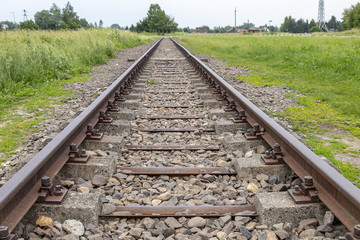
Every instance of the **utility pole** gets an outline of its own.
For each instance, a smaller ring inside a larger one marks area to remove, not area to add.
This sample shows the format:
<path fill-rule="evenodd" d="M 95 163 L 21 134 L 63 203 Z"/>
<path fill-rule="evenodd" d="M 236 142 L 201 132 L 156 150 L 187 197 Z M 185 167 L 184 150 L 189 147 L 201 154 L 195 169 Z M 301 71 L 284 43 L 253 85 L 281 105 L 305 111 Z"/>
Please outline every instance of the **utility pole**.
<path fill-rule="evenodd" d="M 16 24 L 15 15 L 15 13 L 13 12 L 11 12 L 13 16 L 14 24 Z"/>
<path fill-rule="evenodd" d="M 236 6 L 235 9 L 235 31 L 236 29 L 236 25 L 237 27 L 236 22 Z"/>

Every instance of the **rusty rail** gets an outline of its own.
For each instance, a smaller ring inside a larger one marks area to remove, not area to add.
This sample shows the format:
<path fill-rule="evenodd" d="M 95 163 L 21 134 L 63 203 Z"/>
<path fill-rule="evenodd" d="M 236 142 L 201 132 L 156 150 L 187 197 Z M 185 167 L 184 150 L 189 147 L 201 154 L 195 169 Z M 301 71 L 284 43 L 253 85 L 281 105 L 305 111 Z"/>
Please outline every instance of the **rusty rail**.
<path fill-rule="evenodd" d="M 250 125 L 259 124 L 264 130 L 261 136 L 271 147 L 276 143 L 280 145 L 284 156 L 284 160 L 304 182 L 304 176 L 312 176 L 314 185 L 318 192 L 318 196 L 321 200 L 351 232 L 354 232 L 354 226 L 360 223 L 360 189 L 355 186 L 318 156 L 257 107 L 228 83 L 173 39 L 172 40 L 183 53 L 187 59 L 207 81 L 213 88 L 219 90 L 218 93 L 225 97 L 230 104 L 234 100 L 236 111 L 245 110 L 246 120 Z"/>
<path fill-rule="evenodd" d="M 0 188 L 0 226 L 7 226 L 10 233 L 17 224 L 36 201 L 37 201 L 41 184 L 41 178 L 46 176 L 52 179 L 60 170 L 67 161 L 69 157 L 69 148 L 70 144 L 75 143 L 78 147 L 85 138 L 88 124 L 94 125 L 98 122 L 101 110 L 106 112 L 108 101 L 115 99 L 115 92 L 121 88 L 126 88 L 132 80 L 134 80 L 141 70 L 162 39 L 160 39 L 135 62 L 118 78 L 87 108 L 77 117 L 46 146 L 37 154 L 7 182 Z"/>

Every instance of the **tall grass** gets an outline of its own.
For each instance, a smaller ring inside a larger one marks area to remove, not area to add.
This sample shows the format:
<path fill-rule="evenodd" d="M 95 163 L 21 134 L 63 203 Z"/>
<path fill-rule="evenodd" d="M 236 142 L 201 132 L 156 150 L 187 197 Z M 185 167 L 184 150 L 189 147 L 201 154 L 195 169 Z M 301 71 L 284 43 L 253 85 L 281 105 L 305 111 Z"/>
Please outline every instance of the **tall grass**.
<path fill-rule="evenodd" d="M 91 71 L 91 66 L 105 63 L 109 58 L 114 56 L 115 50 L 132 47 L 146 43 L 153 39 L 153 38 L 116 30 L 108 29 L 93 29 L 95 30 L 73 31 L 15 31 L 7 32 L 5 31 L 0 33 L 0 93 L 15 92 L 24 86 L 30 86 L 50 80 L 65 79 L 77 74 Z"/>
<path fill-rule="evenodd" d="M 89 77 L 79 74 L 91 71 L 93 65 L 105 63 L 109 58 L 114 56 L 115 50 L 132 47 L 146 43 L 156 38 L 110 29 L 96 29 L 83 31 L 24 31 L 0 32 L 0 167 L 2 161 L 14 154 L 18 146 L 31 134 L 38 131 L 37 124 L 52 115 L 55 111 L 55 106 L 62 100 L 75 95 L 73 91 L 61 88 L 68 83 L 84 81 Z"/>
<path fill-rule="evenodd" d="M 278 37 L 248 36 L 236 35 L 228 35 L 179 36 L 179 38 L 189 46 L 198 52 L 207 53 L 224 60 L 228 61 L 230 65 L 241 66 L 246 66 L 258 73 L 251 76 L 251 81 L 260 84 L 285 84 L 304 93 L 311 94 L 316 98 L 327 102 L 341 112 L 347 115 L 354 115 L 360 119 L 360 38 L 326 37 Z"/>

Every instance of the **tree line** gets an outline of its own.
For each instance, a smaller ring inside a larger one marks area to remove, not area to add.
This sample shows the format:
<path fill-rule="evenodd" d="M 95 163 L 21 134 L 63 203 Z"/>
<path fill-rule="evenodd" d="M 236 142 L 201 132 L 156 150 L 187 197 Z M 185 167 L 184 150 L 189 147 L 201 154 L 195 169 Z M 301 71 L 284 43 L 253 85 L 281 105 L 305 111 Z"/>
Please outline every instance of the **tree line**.
<path fill-rule="evenodd" d="M 44 10 L 37 12 L 34 16 L 35 21 L 29 20 L 20 23 L 20 25 L 7 21 L 0 22 L 0 25 L 3 24 L 7 25 L 9 30 L 18 28 L 23 29 L 32 29 L 53 30 L 68 29 L 73 30 L 103 27 L 103 23 L 101 19 L 97 25 L 96 21 L 94 24 L 90 23 L 84 18 L 80 18 L 74 10 L 69 1 L 62 10 L 55 4 L 48 10 Z M 164 10 L 162 10 L 159 4 L 151 4 L 146 17 L 130 27 L 131 28 L 126 27 L 125 30 L 140 32 L 148 32 L 161 34 L 179 31 L 188 32 L 193 32 L 196 30 L 186 27 L 178 30 L 178 25 L 174 20 L 174 18 L 166 14 Z M 348 30 L 352 28 L 360 28 L 360 2 L 343 11 L 343 21 L 338 21 L 335 16 L 332 16 L 330 20 L 326 23 L 326 26 L 329 30 L 338 31 Z M 318 27 L 314 19 L 310 21 L 301 18 L 297 20 L 288 15 L 284 20 L 279 29 L 274 26 L 270 26 L 264 25 L 272 32 L 280 31 L 283 32 L 297 33 L 318 32 L 323 30 Z M 224 27 L 215 27 L 211 30 L 207 25 L 202 27 L 207 28 L 209 33 L 225 33 L 232 27 L 228 25 Z M 239 28 L 249 28 L 255 26 L 253 23 L 243 23 L 245 24 Z M 111 28 L 123 29 L 117 24 L 112 24 Z"/>
<path fill-rule="evenodd" d="M 48 10 L 43 10 L 35 13 L 34 20 L 28 20 L 24 21 L 19 24 L 14 23 L 9 21 L 0 22 L 0 24 L 6 24 L 9 28 L 11 30 L 18 28 L 22 29 L 39 30 L 37 29 L 46 30 L 65 30 L 63 29 L 72 30 L 85 29 L 103 27 L 103 22 L 101 19 L 98 24 L 95 22 L 94 24 L 90 23 L 84 18 L 80 18 L 74 10 L 73 6 L 68 2 L 67 3 L 64 8 L 60 9 L 57 5 L 53 3 L 52 7 Z"/>

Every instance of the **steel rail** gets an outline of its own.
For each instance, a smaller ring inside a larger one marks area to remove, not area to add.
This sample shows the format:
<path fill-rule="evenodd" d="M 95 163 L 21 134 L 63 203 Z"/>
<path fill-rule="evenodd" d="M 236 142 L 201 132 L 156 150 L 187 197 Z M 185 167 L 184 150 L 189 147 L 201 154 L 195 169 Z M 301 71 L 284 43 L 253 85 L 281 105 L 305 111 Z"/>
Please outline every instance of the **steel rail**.
<path fill-rule="evenodd" d="M 0 226 L 7 226 L 10 233 L 22 218 L 36 201 L 39 195 L 39 191 L 41 184 L 41 178 L 46 175 L 52 179 L 56 175 L 67 161 L 69 152 L 69 145 L 74 142 L 78 147 L 86 137 L 87 125 L 90 124 L 94 125 L 99 121 L 100 110 L 106 110 L 108 100 L 113 100 L 115 93 L 130 78 L 141 71 L 146 62 L 162 40 L 161 38 L 122 74 L 92 103 L 62 131 L 11 178 L 0 188 Z"/>
<path fill-rule="evenodd" d="M 360 223 L 360 189 L 358 188 L 344 177 L 292 135 L 251 102 L 201 61 L 173 39 L 171 39 L 182 52 L 185 56 L 198 70 L 205 77 L 215 81 L 217 86 L 220 86 L 221 90 L 226 92 L 228 99 L 235 100 L 237 111 L 245 110 L 247 120 L 252 126 L 256 123 L 260 125 L 265 131 L 262 137 L 271 147 L 276 143 L 280 144 L 284 156 L 284 160 L 304 182 L 304 176 L 312 176 L 314 184 L 317 190 L 320 199 L 351 232 L 354 232 L 354 226 Z"/>

